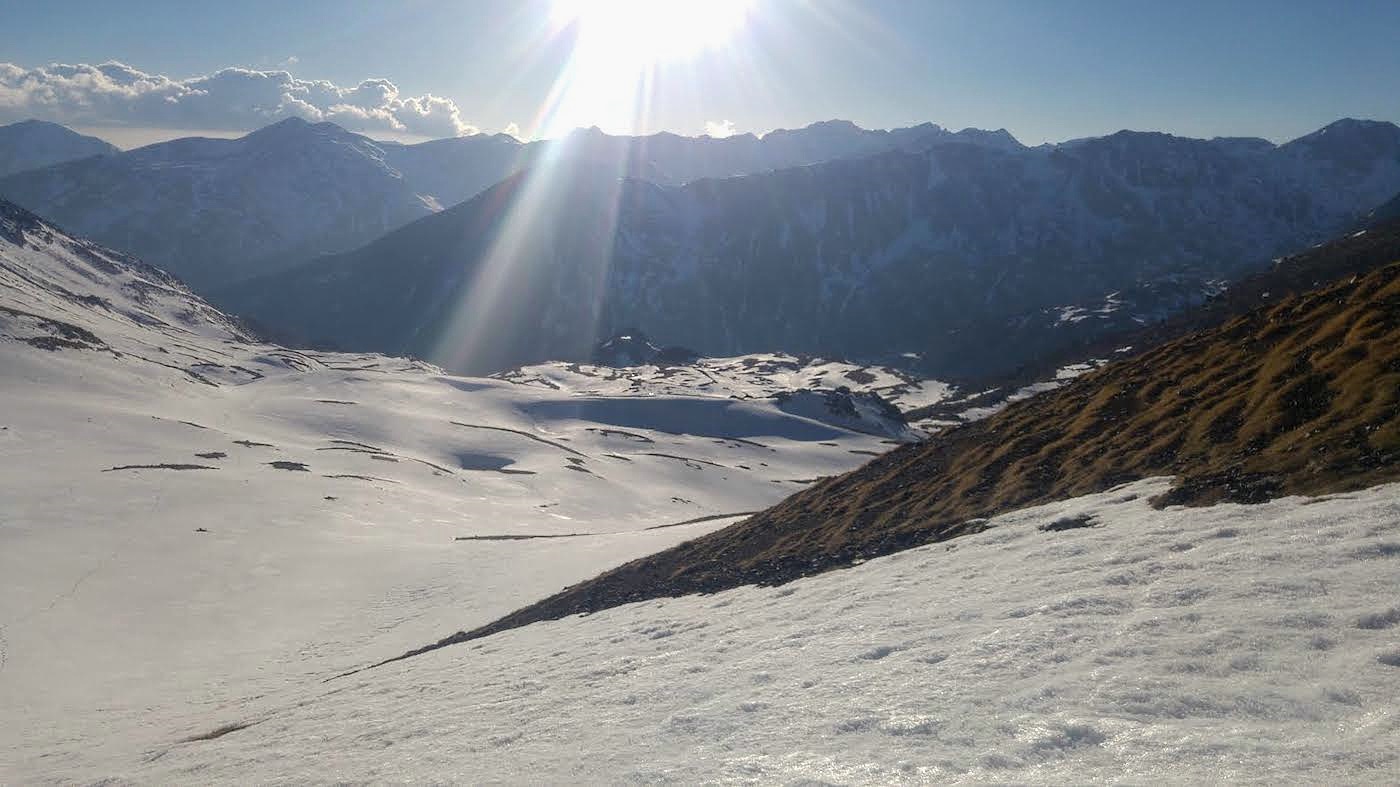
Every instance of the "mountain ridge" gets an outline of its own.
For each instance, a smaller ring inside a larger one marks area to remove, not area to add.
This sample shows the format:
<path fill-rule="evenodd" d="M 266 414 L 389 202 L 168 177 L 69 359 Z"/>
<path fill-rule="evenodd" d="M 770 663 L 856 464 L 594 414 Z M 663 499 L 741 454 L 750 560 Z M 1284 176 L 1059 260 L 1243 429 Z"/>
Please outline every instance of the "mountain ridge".
<path fill-rule="evenodd" d="M 482 372 L 553 358 L 582 358 L 598 338 L 639 330 L 660 341 L 719 356 L 771 350 L 852 358 L 916 352 L 923 372 L 944 380 L 1007 371 L 1043 353 L 1123 328 L 1161 320 L 1215 294 L 1225 282 L 1263 267 L 1270 258 L 1325 240 L 1400 190 L 1400 137 L 1368 158 L 1365 173 L 1313 145 L 1259 149 L 1152 133 L 1125 132 L 1063 146 L 1013 149 L 946 138 L 918 151 L 899 150 L 671 187 L 619 176 L 605 167 L 561 164 L 500 185 L 433 219 L 334 258 L 325 258 L 217 295 L 226 306 L 276 330 L 341 346 L 420 355 L 452 367 Z M 491 315 L 515 350 L 487 360 L 454 357 L 450 311 L 473 297 L 473 277 L 491 267 L 497 281 L 517 269 L 522 312 Z M 502 246 L 484 233 L 510 216 L 516 223 L 514 245 Z M 289 307 L 313 290 L 335 302 L 326 311 Z M 352 320 L 354 314 L 375 314 L 382 333 Z"/>
<path fill-rule="evenodd" d="M 329 122 L 312 123 L 294 116 L 232 140 L 189 137 L 111 153 L 99 162 L 71 161 L 0 178 L 0 193 L 97 241 L 151 261 L 205 288 L 253 277 L 323 254 L 348 251 L 428 214 L 463 201 L 524 168 L 561 157 L 588 160 L 600 169 L 674 185 L 705 177 L 722 177 L 923 144 L 923 138 L 951 135 L 933 124 L 891 131 L 814 125 L 765 139 L 688 137 L 661 134 L 628 138 L 581 128 L 560 139 L 525 143 L 503 134 L 456 137 L 409 145 L 378 142 Z"/>

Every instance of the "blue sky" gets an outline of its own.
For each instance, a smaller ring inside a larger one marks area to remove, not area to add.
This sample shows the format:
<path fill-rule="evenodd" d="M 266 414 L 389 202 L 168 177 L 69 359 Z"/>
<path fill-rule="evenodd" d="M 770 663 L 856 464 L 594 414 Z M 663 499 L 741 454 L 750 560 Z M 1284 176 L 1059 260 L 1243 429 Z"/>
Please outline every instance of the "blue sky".
<path fill-rule="evenodd" d="M 766 131 L 840 116 L 871 128 L 931 121 L 953 128 L 1006 128 L 1029 144 L 1136 128 L 1196 136 L 1241 135 L 1286 140 L 1345 116 L 1400 120 L 1400 2 L 1359 0 L 1339 2 L 1181 2 L 1008 0 L 956 3 L 933 0 L 755 0 L 745 23 L 724 45 L 655 65 L 646 112 L 631 111 L 637 130 L 695 134 L 724 120 L 740 131 Z M 575 38 L 551 29 L 551 0 L 427 2 L 420 0 L 295 0 L 238 2 L 69 0 L 62 3 L 2 3 L 6 29 L 0 59 L 27 71 L 53 62 L 98 64 L 115 59 L 147 74 L 183 80 L 231 67 L 289 71 L 300 80 L 324 80 L 349 88 L 368 78 L 386 78 L 403 97 L 440 96 L 456 104 L 455 127 L 545 133 L 536 123 L 556 80 L 568 65 Z M 88 106 L 77 116 L 58 104 L 5 103 L 4 82 L 0 80 L 0 122 L 28 113 L 93 129 L 112 124 L 147 127 L 254 126 L 256 119 L 204 110 L 190 121 L 169 113 L 148 116 Z M 614 96 L 600 93 L 598 102 L 569 119 L 621 132 Z M 410 136 L 434 136 L 442 126 L 388 120 Z"/>

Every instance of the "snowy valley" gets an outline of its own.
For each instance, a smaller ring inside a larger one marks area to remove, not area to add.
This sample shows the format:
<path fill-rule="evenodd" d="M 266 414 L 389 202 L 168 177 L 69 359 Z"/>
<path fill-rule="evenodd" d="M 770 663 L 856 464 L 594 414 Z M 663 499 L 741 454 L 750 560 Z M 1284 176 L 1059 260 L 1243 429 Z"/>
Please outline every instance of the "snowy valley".
<path fill-rule="evenodd" d="M 850 469 L 907 435 L 903 422 L 829 411 L 815 389 L 837 370 L 865 380 L 854 365 L 791 366 L 785 376 L 733 374 L 734 385 L 713 392 L 691 379 L 659 385 L 660 369 L 573 371 L 563 365 L 535 367 L 508 379 L 456 378 L 426 364 L 381 356 L 303 352 L 257 342 L 170 277 L 129 258 L 65 235 L 30 214 L 0 202 L 0 456 L 0 573 L 7 581 L 0 603 L 0 772 L 15 778 L 102 778 L 107 764 L 199 731 L 205 713 L 273 699 L 347 669 L 397 655 L 465 624 L 481 624 L 607 568 L 728 524 L 822 477 Z M 771 396 L 797 390 L 816 399 L 798 412 Z M 717 363 L 765 368 L 774 358 Z M 870 382 L 912 384 L 884 373 Z"/>

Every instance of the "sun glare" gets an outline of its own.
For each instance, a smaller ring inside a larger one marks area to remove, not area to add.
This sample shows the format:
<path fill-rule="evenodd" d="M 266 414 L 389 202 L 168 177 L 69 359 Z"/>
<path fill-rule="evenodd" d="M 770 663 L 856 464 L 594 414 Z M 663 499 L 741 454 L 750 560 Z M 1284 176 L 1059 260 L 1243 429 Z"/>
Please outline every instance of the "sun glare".
<path fill-rule="evenodd" d="M 642 133 L 648 126 L 648 93 L 662 88 L 658 75 L 666 64 L 683 61 L 731 45 L 749 21 L 755 6 L 754 0 L 555 0 L 550 20 L 555 35 L 567 32 L 572 40 L 572 52 L 532 125 L 535 136 L 559 136 L 576 127 L 597 126 L 612 133 Z"/>
<path fill-rule="evenodd" d="M 725 43 L 742 27 L 753 0 L 557 0 L 555 7 L 556 19 L 564 23 L 578 25 L 579 46 L 607 52 L 613 57 L 627 59 L 638 65 L 646 65 L 669 59 L 683 58 Z"/>
<path fill-rule="evenodd" d="M 574 129 L 593 126 L 614 134 L 644 133 L 651 125 L 651 100 L 660 90 L 687 88 L 675 82 L 665 84 L 665 65 L 730 46 L 749 21 L 755 5 L 753 0 L 555 0 L 542 40 L 565 36 L 572 46 L 536 116 L 531 120 L 529 136 L 561 139 Z M 452 310 L 437 350 L 439 357 L 450 358 L 456 368 L 488 367 L 498 327 L 515 319 L 527 294 L 538 285 L 534 271 L 554 252 L 539 245 L 538 223 L 561 213 L 560 203 L 573 198 L 573 185 L 583 172 L 570 160 L 569 146 L 560 144 L 533 161 L 518 187 L 505 198 L 498 227 L 465 299 Z M 620 194 L 620 176 L 599 186 L 610 175 L 624 175 L 620 159 L 615 173 L 591 171 L 582 181 L 602 176 L 586 192 L 600 207 L 594 249 L 571 249 L 577 261 L 601 265 L 587 281 L 605 282 Z M 691 69 L 679 69 L 671 78 L 685 80 Z M 716 124 L 715 132 L 733 131 L 727 124 Z"/>

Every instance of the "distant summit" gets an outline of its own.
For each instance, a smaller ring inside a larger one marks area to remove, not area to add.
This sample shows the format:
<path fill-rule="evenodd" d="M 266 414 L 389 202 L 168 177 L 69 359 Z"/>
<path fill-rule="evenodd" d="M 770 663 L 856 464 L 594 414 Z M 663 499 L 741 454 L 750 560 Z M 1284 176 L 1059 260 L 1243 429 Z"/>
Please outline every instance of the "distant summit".
<path fill-rule="evenodd" d="M 264 272 L 319 254 L 354 248 L 410 221 L 432 214 L 439 206 L 416 192 L 385 159 L 384 151 L 367 138 L 331 124 L 289 119 L 236 139 L 185 138 L 123 152 L 77 160 L 0 179 L 0 194 L 67 228 L 105 245 L 146 259 L 200 287 Z"/>
<path fill-rule="evenodd" d="M 0 127 L 0 177 L 93 156 L 119 154 L 120 149 L 96 137 L 82 135 L 58 124 L 36 120 L 27 120 Z"/>

